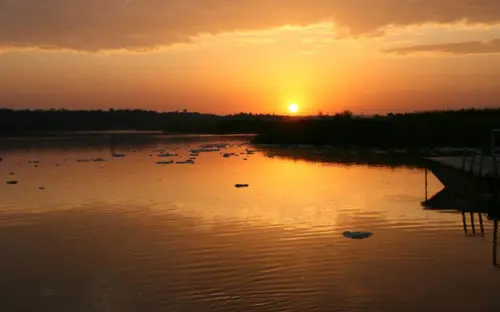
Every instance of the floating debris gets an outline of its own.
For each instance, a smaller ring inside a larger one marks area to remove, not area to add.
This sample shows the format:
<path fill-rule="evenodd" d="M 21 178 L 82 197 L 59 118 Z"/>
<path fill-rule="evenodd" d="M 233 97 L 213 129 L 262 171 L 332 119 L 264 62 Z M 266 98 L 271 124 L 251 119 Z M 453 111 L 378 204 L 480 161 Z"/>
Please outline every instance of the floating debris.
<path fill-rule="evenodd" d="M 249 160 L 247 158 L 243 158 L 244 162 L 245 161 Z"/>
<path fill-rule="evenodd" d="M 9 175 L 14 175 L 15 173 L 14 172 L 10 172 Z"/>
<path fill-rule="evenodd" d="M 56 164 L 56 166 L 61 166 L 58 164 Z"/>
<path fill-rule="evenodd" d="M 205 145 L 200 145 L 200 148 L 205 149 L 211 149 L 216 148 L 216 145 L 214 144 L 203 144 Z"/>
<path fill-rule="evenodd" d="M 201 148 L 203 149 L 198 149 L 190 150 L 190 153 L 194 153 L 211 152 L 218 152 L 221 150 L 217 148 Z"/>
<path fill-rule="evenodd" d="M 249 187 L 249 184 L 235 184 L 235 187 L 238 188 L 244 188 Z"/>
<path fill-rule="evenodd" d="M 77 159 L 77 162 L 81 162 L 79 163 L 84 162 L 89 162 L 92 160 L 88 159 Z"/>
<path fill-rule="evenodd" d="M 156 162 L 156 164 L 163 165 L 172 164 L 175 162 L 173 161 L 158 161 L 160 162 Z"/>
<path fill-rule="evenodd" d="M 13 181 L 8 181 L 5 183 L 12 185 L 18 184 L 18 181 L 12 180 Z"/>
<path fill-rule="evenodd" d="M 370 232 L 351 231 L 345 231 L 344 233 L 343 231 L 343 236 L 347 238 L 358 239 L 363 239 L 371 237 L 374 234 Z"/>
<path fill-rule="evenodd" d="M 37 160 L 33 160 L 35 161 L 30 161 L 27 163 L 37 164 L 40 162 Z"/>
<path fill-rule="evenodd" d="M 39 187 L 39 190 L 45 190 L 45 187 Z"/>
<path fill-rule="evenodd" d="M 163 154 L 159 154 L 156 156 L 161 157 L 171 157 L 178 156 L 178 154 L 162 153 Z"/>
<path fill-rule="evenodd" d="M 105 159 L 101 158 L 95 158 L 91 160 L 94 162 L 102 162 L 107 161 Z"/>
<path fill-rule="evenodd" d="M 194 161 L 192 160 L 188 160 L 184 161 L 177 161 L 176 164 L 194 164 Z"/>
<path fill-rule="evenodd" d="M 112 157 L 118 158 L 125 157 L 126 155 L 122 153 L 112 153 Z"/>

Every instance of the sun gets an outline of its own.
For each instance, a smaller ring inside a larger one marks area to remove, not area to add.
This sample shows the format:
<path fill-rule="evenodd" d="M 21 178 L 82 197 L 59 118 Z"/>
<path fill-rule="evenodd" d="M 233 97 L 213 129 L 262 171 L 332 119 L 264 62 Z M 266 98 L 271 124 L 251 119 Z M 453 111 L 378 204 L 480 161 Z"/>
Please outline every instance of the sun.
<path fill-rule="evenodd" d="M 298 112 L 299 110 L 299 105 L 296 103 L 291 103 L 288 107 L 289 112 L 294 114 Z"/>

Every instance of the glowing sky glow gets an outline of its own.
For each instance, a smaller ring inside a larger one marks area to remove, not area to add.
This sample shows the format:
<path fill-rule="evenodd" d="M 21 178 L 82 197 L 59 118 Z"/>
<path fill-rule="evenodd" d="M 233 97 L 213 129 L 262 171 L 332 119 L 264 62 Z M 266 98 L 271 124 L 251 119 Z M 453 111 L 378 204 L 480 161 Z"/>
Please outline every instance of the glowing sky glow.
<path fill-rule="evenodd" d="M 288 107 L 289 112 L 293 114 L 297 113 L 299 110 L 299 105 L 295 103 L 291 103 Z"/>
<path fill-rule="evenodd" d="M 332 113 L 347 110 L 362 113 L 469 107 L 500 106 L 500 0 L 378 0 L 375 7 L 372 0 L 288 0 L 241 0 L 87 0 L 0 0 L 0 107 L 27 108 L 140 108 L 166 111 L 186 108 L 193 111 L 224 113 L 248 112 L 261 113 L 288 113 L 288 103 L 300 103 L 300 114 Z"/>

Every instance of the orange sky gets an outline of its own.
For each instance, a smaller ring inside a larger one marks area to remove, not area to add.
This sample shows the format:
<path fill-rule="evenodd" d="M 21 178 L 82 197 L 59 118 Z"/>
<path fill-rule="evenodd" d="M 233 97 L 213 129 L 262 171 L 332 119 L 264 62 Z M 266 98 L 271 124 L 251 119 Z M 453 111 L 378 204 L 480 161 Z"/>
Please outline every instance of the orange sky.
<path fill-rule="evenodd" d="M 186 108 L 191 111 L 222 113 L 248 112 L 284 114 L 289 103 L 296 102 L 301 106 L 301 114 L 332 113 L 348 109 L 363 114 L 445 108 L 500 106 L 500 1 L 493 0 L 171 0 L 0 0 L 0 107 L 29 108 L 139 108 L 166 111 Z"/>

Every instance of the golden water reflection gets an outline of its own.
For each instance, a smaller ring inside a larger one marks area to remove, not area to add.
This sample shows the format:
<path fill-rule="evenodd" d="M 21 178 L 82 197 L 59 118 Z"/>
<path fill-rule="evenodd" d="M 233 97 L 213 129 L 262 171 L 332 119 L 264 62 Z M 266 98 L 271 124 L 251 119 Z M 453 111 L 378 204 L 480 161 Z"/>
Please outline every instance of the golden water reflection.
<path fill-rule="evenodd" d="M 65 149 L 38 148 L 2 150 L 1 177 L 20 181 L 17 185 L 0 184 L 0 243 L 3 248 L 3 256 L 0 262 L 1 311 L 392 311 L 493 310 L 497 304 L 495 288 L 500 281 L 500 273 L 489 265 L 492 223 L 485 222 L 485 235 L 474 240 L 464 239 L 460 215 L 422 210 L 420 203 L 424 196 L 424 173 L 418 167 L 395 167 L 347 166 L 336 163 L 315 163 L 280 157 L 268 157 L 264 152 L 226 157 L 217 152 L 201 153 L 194 164 L 157 165 L 156 150 L 166 148 L 181 155 L 173 159 L 184 160 L 197 143 L 164 142 L 134 147 L 89 146 Z M 370 239 L 359 241 L 345 239 L 341 233 L 345 230 L 368 230 L 375 234 Z M 254 148 L 231 140 L 232 146 L 221 153 L 241 153 Z M 104 157 L 106 162 L 77 162 L 77 159 Z M 442 187 L 432 178 L 429 187 L 431 194 Z M 110 151 L 126 153 L 126 158 L 112 158 Z M 249 183 L 249 188 L 236 189 L 235 183 Z M 30 160 L 39 160 L 38 168 Z"/>

